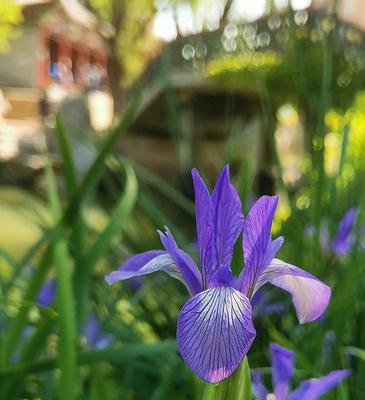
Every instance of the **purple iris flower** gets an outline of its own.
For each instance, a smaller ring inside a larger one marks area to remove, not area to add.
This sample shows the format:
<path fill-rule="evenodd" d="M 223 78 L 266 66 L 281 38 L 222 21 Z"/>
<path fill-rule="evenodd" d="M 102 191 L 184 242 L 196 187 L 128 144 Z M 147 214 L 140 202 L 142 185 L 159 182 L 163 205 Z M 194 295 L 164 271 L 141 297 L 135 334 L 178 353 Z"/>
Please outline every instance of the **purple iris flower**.
<path fill-rule="evenodd" d="M 57 285 L 56 278 L 51 278 L 42 286 L 39 292 L 37 300 L 38 304 L 43 307 L 47 307 L 54 301 L 56 294 L 56 287 Z"/>
<path fill-rule="evenodd" d="M 161 240 L 165 250 L 151 250 L 132 257 L 122 264 L 120 268 L 106 276 L 106 282 L 110 284 L 136 276 L 146 275 L 160 270 L 182 281 L 187 287 L 192 297 L 187 302 L 179 313 L 177 325 L 177 342 L 179 350 L 186 364 L 203 380 L 214 383 L 221 381 L 233 373 L 240 364 L 247 353 L 256 335 L 252 320 L 252 308 L 250 300 L 259 288 L 268 282 L 287 291 L 291 294 L 300 323 L 312 322 L 323 313 L 328 304 L 331 292 L 330 288 L 313 276 L 294 266 L 275 258 L 277 252 L 283 243 L 283 237 L 273 240 L 270 234 L 273 218 L 278 202 L 278 196 L 263 196 L 252 206 L 246 218 L 243 217 L 241 204 L 238 194 L 230 182 L 228 165 L 222 171 L 212 193 L 209 193 L 197 170 L 193 168 L 192 175 L 194 184 L 197 238 L 200 260 L 200 269 L 188 254 L 178 247 L 170 231 L 166 228 L 165 233 L 159 232 Z M 238 277 L 233 276 L 230 266 L 234 244 L 242 232 L 243 236 L 244 268 Z"/>
<path fill-rule="evenodd" d="M 100 324 L 92 314 L 89 318 L 83 329 L 86 339 L 87 345 L 94 348 L 101 349 L 108 347 L 112 341 L 112 336 L 108 334 L 103 333 L 101 330 Z"/>
<path fill-rule="evenodd" d="M 293 374 L 295 353 L 272 342 L 270 349 L 272 364 L 272 381 L 274 392 L 270 395 L 262 382 L 261 374 L 252 371 L 252 387 L 254 396 L 258 400 L 266 400 L 270 399 L 275 400 L 316 400 L 329 391 L 350 374 L 350 370 L 339 370 L 330 372 L 328 375 L 318 379 L 311 379 L 303 381 L 297 389 L 289 393 L 289 385 Z"/>
<path fill-rule="evenodd" d="M 353 207 L 348 210 L 343 217 L 339 223 L 337 231 L 332 241 L 330 239 L 328 229 L 326 226 L 322 226 L 320 230 L 320 240 L 323 248 L 328 252 L 337 255 L 344 255 L 348 253 L 351 249 L 355 240 L 353 230 L 356 221 L 357 215 L 357 208 Z M 314 236 L 314 226 L 307 226 L 304 233 L 308 236 Z"/>

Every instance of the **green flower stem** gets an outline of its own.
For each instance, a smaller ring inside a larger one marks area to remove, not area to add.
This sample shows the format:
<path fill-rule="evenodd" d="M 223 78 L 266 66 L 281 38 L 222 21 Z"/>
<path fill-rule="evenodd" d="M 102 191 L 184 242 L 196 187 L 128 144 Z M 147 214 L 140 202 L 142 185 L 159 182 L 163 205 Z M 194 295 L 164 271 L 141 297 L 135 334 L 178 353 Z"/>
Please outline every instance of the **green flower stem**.
<path fill-rule="evenodd" d="M 251 400 L 251 386 L 250 371 L 248 362 L 247 357 L 245 357 L 240 367 L 229 377 L 221 382 L 217 384 L 206 384 L 204 392 L 203 400 Z"/>

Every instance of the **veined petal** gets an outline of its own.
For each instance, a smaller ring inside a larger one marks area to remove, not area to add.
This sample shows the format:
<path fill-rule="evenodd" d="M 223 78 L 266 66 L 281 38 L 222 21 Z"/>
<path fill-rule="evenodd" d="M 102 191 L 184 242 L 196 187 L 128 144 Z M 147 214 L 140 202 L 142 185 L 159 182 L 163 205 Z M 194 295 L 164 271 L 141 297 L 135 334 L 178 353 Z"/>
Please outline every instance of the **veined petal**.
<path fill-rule="evenodd" d="M 288 393 L 290 381 L 293 373 L 293 368 L 295 353 L 277 344 L 273 343 L 270 345 L 270 349 L 272 361 L 272 377 L 273 383 L 274 393 L 277 399 L 285 399 Z"/>
<path fill-rule="evenodd" d="M 267 398 L 268 392 L 266 388 L 262 382 L 262 378 L 261 374 L 255 371 L 251 371 L 252 390 L 254 397 L 258 400 L 266 400 Z"/>
<path fill-rule="evenodd" d="M 166 250 L 171 256 L 173 260 L 187 287 L 192 295 L 194 295 L 202 291 L 202 286 L 201 275 L 200 271 L 190 256 L 178 247 L 170 231 L 166 228 L 166 233 L 159 232 L 162 243 Z"/>
<path fill-rule="evenodd" d="M 210 278 L 214 265 L 216 265 L 215 257 L 213 252 L 214 250 L 213 241 L 214 237 L 213 212 L 210 195 L 206 186 L 199 174 L 198 169 L 192 169 L 192 176 L 194 185 L 195 199 L 195 207 L 196 223 L 197 239 L 201 265 L 202 267 L 203 283 L 205 287 Z"/>
<path fill-rule="evenodd" d="M 179 350 L 186 364 L 202 379 L 207 382 L 216 383 L 228 377 L 239 366 L 254 340 L 256 333 L 252 321 L 252 310 L 249 300 L 240 292 L 230 287 L 216 287 L 204 291 L 191 298 L 184 306 L 179 314 L 177 326 L 177 341 Z"/>
<path fill-rule="evenodd" d="M 350 375 L 351 372 L 348 370 L 338 370 L 334 371 L 323 377 L 318 379 L 312 379 L 304 381 L 298 388 L 289 395 L 287 400 L 316 400 L 318 399 L 337 385 L 341 381 Z"/>
<path fill-rule="evenodd" d="M 252 298 L 255 283 L 259 275 L 262 271 L 275 255 L 284 240 L 280 237 L 271 243 L 271 228 L 274 215 L 278 202 L 278 196 L 262 196 L 251 208 L 245 220 L 243 230 L 243 249 L 245 266 L 238 278 L 238 288 L 246 295 Z"/>
<path fill-rule="evenodd" d="M 215 187 L 212 193 L 211 199 L 214 212 L 214 234 L 217 263 L 216 267 L 221 264 L 230 266 L 234 245 L 243 228 L 243 218 L 241 202 L 237 192 L 230 182 L 229 171 L 229 167 L 227 164 L 222 171 L 219 177 Z"/>
<path fill-rule="evenodd" d="M 268 282 L 284 290 L 288 291 L 291 295 L 298 319 L 300 323 L 306 323 L 315 320 L 324 312 L 328 305 L 330 299 L 331 289 L 315 277 L 299 268 L 283 261 L 278 259 L 273 259 L 271 263 L 266 267 L 257 280 L 254 291 L 258 290 L 261 286 Z"/>
<path fill-rule="evenodd" d="M 183 281 L 182 277 L 172 257 L 166 251 L 158 250 L 151 250 L 131 257 L 116 270 L 105 277 L 106 282 L 110 285 L 119 281 L 128 279 L 133 277 L 145 275 L 155 272 L 160 271 L 160 270 L 179 280 Z"/>

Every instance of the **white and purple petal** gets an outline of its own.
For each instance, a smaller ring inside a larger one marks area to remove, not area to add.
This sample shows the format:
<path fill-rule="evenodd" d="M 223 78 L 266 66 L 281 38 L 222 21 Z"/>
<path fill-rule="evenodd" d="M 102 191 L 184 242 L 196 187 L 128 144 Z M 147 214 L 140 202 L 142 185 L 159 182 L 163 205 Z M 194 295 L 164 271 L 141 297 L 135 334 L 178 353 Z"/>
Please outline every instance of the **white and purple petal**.
<path fill-rule="evenodd" d="M 270 346 L 270 350 L 272 362 L 272 377 L 274 392 L 276 399 L 286 399 L 289 390 L 289 386 L 290 382 L 293 372 L 295 353 L 273 342 Z"/>
<path fill-rule="evenodd" d="M 348 370 L 340 370 L 336 371 L 333 371 L 327 375 L 321 378 L 317 379 L 312 379 L 304 381 L 299 387 L 288 396 L 287 400 L 316 400 L 318 399 L 332 389 L 339 383 L 344 379 L 349 376 L 351 372 Z"/>
<path fill-rule="evenodd" d="M 166 250 L 171 256 L 178 271 L 187 287 L 192 295 L 194 295 L 202 291 L 202 284 L 201 273 L 197 266 L 189 255 L 178 247 L 170 231 L 166 228 L 166 233 L 159 232 L 162 243 Z"/>
<path fill-rule="evenodd" d="M 278 203 L 278 196 L 263 196 L 257 200 L 251 208 L 245 220 L 243 228 L 243 250 L 245 267 L 238 277 L 238 288 L 246 295 L 252 297 L 255 283 L 260 273 L 272 259 L 283 243 L 282 237 L 271 242 L 271 229 L 275 211 Z"/>
<path fill-rule="evenodd" d="M 247 353 L 255 337 L 256 333 L 252 321 L 252 310 L 248 298 L 238 291 L 230 287 L 217 287 L 208 289 L 192 297 L 184 306 L 179 314 L 177 326 L 177 341 L 179 350 L 186 364 L 203 380 L 212 383 L 216 383 L 230 376 L 240 364 Z"/>
<path fill-rule="evenodd" d="M 163 271 L 175 278 L 181 281 L 183 281 L 182 277 L 171 255 L 165 251 L 159 250 L 150 250 L 131 257 L 116 270 L 107 275 L 105 279 L 108 284 L 111 284 L 134 277 L 146 275 L 159 271 Z"/>
<path fill-rule="evenodd" d="M 237 192 L 230 182 L 229 167 L 227 164 L 223 169 L 218 179 L 212 194 L 211 199 L 214 212 L 214 232 L 215 248 L 217 260 L 217 265 L 230 265 L 232 257 L 234 244 L 242 231 L 244 218 L 243 218 L 241 202 Z"/>
<path fill-rule="evenodd" d="M 258 278 L 254 289 L 254 293 L 263 285 L 268 282 L 288 292 L 292 295 L 292 299 L 298 319 L 300 323 L 305 323 L 313 321 L 320 317 L 327 307 L 331 296 L 331 289 L 322 282 L 312 275 L 295 266 L 278 259 L 274 259 L 265 269 Z"/>

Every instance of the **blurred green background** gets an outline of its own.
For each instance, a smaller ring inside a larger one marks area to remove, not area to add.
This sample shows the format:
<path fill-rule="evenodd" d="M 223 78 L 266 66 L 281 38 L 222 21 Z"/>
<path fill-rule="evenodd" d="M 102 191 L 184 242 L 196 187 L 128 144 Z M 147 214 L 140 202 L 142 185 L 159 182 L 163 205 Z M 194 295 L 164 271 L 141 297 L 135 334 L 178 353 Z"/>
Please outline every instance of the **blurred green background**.
<path fill-rule="evenodd" d="M 132 254 L 161 247 L 156 230 L 168 225 L 180 245 L 196 258 L 194 208 L 190 169 L 196 166 L 212 185 L 225 162 L 231 165 L 232 179 L 241 196 L 245 213 L 258 195 L 279 193 L 280 201 L 273 228 L 273 236 L 285 235 L 285 244 L 279 257 L 312 273 L 332 287 L 331 306 L 319 321 L 299 326 L 288 295 L 268 287 L 255 309 L 256 340 L 249 353 L 250 366 L 261 370 L 270 381 L 268 345 L 272 340 L 297 352 L 294 385 L 307 378 L 321 376 L 335 369 L 350 368 L 353 374 L 325 399 L 362 399 L 365 388 L 365 72 L 365 2 L 353 0 L 332 1 L 156 0 L 1 0 L 0 7 L 0 399 L 104 399 L 201 399 L 203 385 L 183 363 L 175 344 L 176 316 L 189 296 L 184 287 L 161 273 L 108 287 L 103 278 Z M 355 206 L 358 215 L 349 232 L 350 244 L 346 252 L 336 253 L 330 245 L 347 210 Z M 242 267 L 240 249 L 236 248 L 233 267 L 236 272 Z"/>

